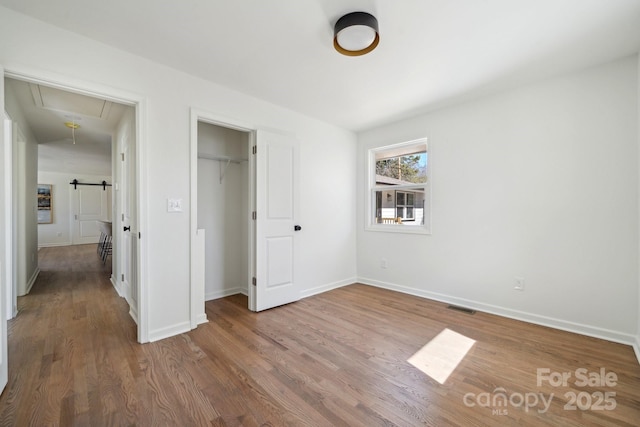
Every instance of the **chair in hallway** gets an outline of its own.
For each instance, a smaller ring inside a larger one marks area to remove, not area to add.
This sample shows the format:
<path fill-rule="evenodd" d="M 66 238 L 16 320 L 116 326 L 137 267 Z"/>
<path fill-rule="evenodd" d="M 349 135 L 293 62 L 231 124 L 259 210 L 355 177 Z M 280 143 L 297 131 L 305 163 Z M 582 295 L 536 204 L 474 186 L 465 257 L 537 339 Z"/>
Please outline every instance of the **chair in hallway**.
<path fill-rule="evenodd" d="M 100 221 L 99 220 L 101 233 L 100 238 L 98 244 L 97 251 L 104 264 L 108 256 L 112 254 L 112 222 Z"/>

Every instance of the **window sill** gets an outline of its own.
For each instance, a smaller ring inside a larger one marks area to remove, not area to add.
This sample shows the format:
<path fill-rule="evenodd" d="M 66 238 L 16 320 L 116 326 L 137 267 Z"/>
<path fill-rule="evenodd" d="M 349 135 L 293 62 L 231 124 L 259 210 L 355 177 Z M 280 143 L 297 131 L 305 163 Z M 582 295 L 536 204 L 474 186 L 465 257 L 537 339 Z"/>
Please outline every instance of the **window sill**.
<path fill-rule="evenodd" d="M 365 227 L 365 231 L 384 232 L 394 233 L 411 234 L 432 235 L 431 231 L 421 226 L 406 225 L 382 224 L 371 224 L 366 226 Z"/>

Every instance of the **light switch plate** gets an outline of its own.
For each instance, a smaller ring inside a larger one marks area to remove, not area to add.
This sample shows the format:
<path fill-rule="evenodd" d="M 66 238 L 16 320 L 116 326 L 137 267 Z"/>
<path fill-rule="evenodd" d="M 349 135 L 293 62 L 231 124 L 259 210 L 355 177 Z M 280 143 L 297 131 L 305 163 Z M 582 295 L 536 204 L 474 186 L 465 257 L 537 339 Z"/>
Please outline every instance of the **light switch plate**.
<path fill-rule="evenodd" d="M 173 199 L 169 198 L 168 200 L 167 198 L 167 212 L 182 212 L 182 199 Z"/>

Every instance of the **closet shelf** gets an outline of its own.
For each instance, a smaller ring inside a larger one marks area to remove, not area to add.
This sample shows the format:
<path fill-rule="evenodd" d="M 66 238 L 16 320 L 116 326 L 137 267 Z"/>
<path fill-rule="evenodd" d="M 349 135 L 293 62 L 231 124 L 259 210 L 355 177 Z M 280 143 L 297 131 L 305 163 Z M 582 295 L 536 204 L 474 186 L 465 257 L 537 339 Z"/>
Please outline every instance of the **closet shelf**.
<path fill-rule="evenodd" d="M 240 163 L 248 161 L 248 159 L 236 158 L 225 156 L 208 154 L 204 153 L 198 153 L 198 158 L 219 161 L 225 163 L 224 168 L 220 162 L 220 184 L 222 184 L 227 169 L 230 163 Z"/>
<path fill-rule="evenodd" d="M 236 158 L 227 156 L 215 155 L 203 153 L 198 153 L 198 158 L 213 160 L 229 162 L 234 163 L 241 163 L 247 161 L 248 161 L 248 159 L 242 158 Z"/>

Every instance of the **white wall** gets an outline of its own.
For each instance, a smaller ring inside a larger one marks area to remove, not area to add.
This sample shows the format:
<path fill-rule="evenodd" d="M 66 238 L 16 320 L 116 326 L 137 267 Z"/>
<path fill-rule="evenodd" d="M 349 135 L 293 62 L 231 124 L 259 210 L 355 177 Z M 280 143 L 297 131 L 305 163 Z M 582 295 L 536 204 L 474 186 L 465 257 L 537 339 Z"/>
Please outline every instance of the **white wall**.
<path fill-rule="evenodd" d="M 207 159 L 198 159 L 198 229 L 205 229 L 205 299 L 209 300 L 226 296 L 241 292 L 248 295 L 249 246 L 248 241 L 249 207 L 249 195 L 248 162 L 230 163 L 226 168 L 226 163 Z M 248 159 L 249 134 L 205 123 L 198 123 L 198 153 L 225 156 L 238 159 Z M 225 171 L 224 178 L 220 183 L 220 167 Z"/>
<path fill-rule="evenodd" d="M 102 175 L 83 175 L 66 173 L 43 171 L 38 171 L 38 184 L 52 184 L 52 218 L 53 222 L 50 224 L 38 224 L 38 246 L 43 247 L 72 245 L 71 227 L 73 226 L 71 199 L 71 189 L 73 186 L 69 184 L 74 179 L 78 179 L 79 182 L 101 182 L 104 180 L 111 184 L 111 177 Z"/>
<path fill-rule="evenodd" d="M 142 218 L 142 239 L 148 250 L 146 256 L 146 270 L 149 287 L 149 338 L 157 339 L 189 329 L 190 306 L 189 291 L 189 182 L 189 109 L 194 108 L 245 123 L 253 127 L 277 129 L 295 134 L 301 143 L 301 223 L 305 229 L 298 235 L 300 249 L 299 280 L 306 295 L 354 281 L 356 275 L 355 246 L 355 169 L 355 134 L 149 61 L 16 13 L 6 8 L 0 8 L 0 62 L 9 72 L 19 72 L 77 87 L 115 94 L 135 94 L 143 98 L 146 106 L 143 127 L 143 174 L 148 186 L 140 190 L 148 201 L 146 216 Z M 167 198 L 183 199 L 184 213 L 176 214 L 167 212 Z"/>
<path fill-rule="evenodd" d="M 360 281 L 527 320 L 630 343 L 637 328 L 638 292 L 638 63 L 636 56 L 424 115 L 359 134 L 358 166 L 358 273 Z M 369 148 L 415 139 L 428 136 L 432 171 L 432 236 L 410 235 L 364 231 L 365 159 Z M 525 292 L 514 290 L 514 277 L 525 277 Z M 380 269 L 380 258 L 387 258 L 388 269 Z"/>
<path fill-rule="evenodd" d="M 14 205 L 13 209 L 14 233 L 16 240 L 14 246 L 15 265 L 16 269 L 15 274 L 18 297 L 27 294 L 31 288 L 39 272 L 37 254 L 37 182 L 38 148 L 37 141 L 26 121 L 11 90 L 7 90 L 5 94 L 5 108 L 16 125 L 14 139 L 17 143 L 13 148 L 14 167 L 13 172 L 13 195 Z"/>

